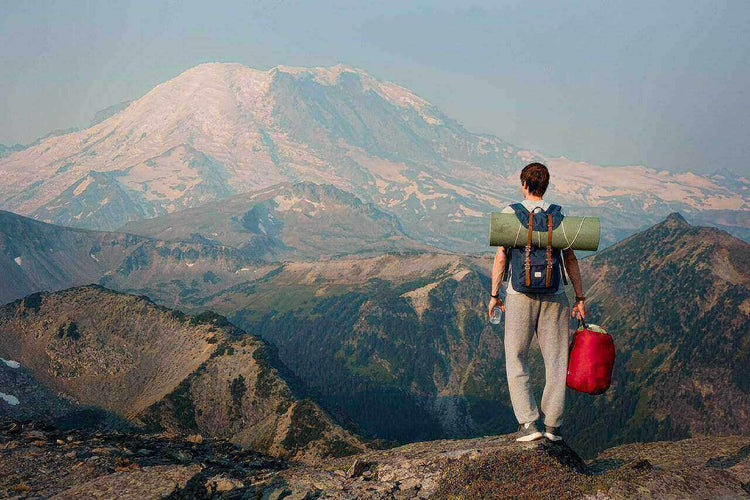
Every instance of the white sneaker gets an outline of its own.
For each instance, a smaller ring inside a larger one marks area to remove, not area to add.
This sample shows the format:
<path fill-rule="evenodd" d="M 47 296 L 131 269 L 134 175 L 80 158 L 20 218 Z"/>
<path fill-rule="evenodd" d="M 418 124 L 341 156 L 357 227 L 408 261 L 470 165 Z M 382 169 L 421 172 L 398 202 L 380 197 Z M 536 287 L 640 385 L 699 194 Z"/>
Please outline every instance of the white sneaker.
<path fill-rule="evenodd" d="M 519 425 L 518 430 L 516 434 L 516 441 L 521 442 L 525 442 L 532 441 L 542 438 L 542 433 L 538 429 L 534 421 L 528 423 Z"/>
<path fill-rule="evenodd" d="M 559 427 L 551 427 L 545 425 L 544 437 L 551 441 L 556 442 L 563 440 Z"/>

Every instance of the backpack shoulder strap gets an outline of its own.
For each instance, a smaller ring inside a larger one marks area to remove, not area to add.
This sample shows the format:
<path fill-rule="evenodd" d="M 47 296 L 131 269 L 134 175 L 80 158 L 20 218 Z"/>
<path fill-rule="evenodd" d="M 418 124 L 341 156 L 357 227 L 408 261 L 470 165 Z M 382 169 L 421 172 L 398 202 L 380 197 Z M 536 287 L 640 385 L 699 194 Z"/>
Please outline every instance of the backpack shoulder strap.
<path fill-rule="evenodd" d="M 562 212 L 562 207 L 556 204 L 552 204 L 545 210 L 546 216 L 551 216 L 553 224 L 553 229 L 556 229 L 562 222 L 565 216 Z"/>
<path fill-rule="evenodd" d="M 523 227 L 527 227 L 530 219 L 530 213 L 528 209 L 521 203 L 514 203 L 508 206 L 514 211 L 517 218 Z"/>
<path fill-rule="evenodd" d="M 522 215 L 524 216 L 524 219 L 526 219 L 529 212 L 527 208 L 521 203 L 514 203 L 510 205 L 509 206 L 514 212 L 517 216 Z"/>

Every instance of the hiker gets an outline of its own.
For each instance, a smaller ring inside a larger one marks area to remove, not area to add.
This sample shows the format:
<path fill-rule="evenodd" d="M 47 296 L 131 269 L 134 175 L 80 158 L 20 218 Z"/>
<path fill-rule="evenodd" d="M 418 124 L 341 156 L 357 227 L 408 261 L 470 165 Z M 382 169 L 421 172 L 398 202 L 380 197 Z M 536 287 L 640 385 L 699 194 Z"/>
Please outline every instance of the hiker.
<path fill-rule="evenodd" d="M 506 372 L 513 409 L 518 422 L 517 441 L 533 441 L 543 436 L 552 441 L 562 441 L 560 429 L 563 421 L 568 355 L 569 329 L 569 315 L 581 319 L 585 316 L 583 288 L 577 259 L 572 249 L 547 249 L 544 241 L 541 248 L 531 248 L 537 258 L 534 268 L 530 270 L 530 258 L 526 248 L 512 248 L 498 247 L 492 270 L 492 286 L 489 307 L 490 317 L 494 307 L 499 306 L 505 313 L 505 344 Z M 503 213 L 515 213 L 526 224 L 530 212 L 534 212 L 536 231 L 540 223 L 546 231 L 554 218 L 564 216 L 562 208 L 542 200 L 551 179 L 547 167 L 539 163 L 532 163 L 523 168 L 520 177 L 524 201 L 504 208 Z M 540 415 L 531 387 L 527 357 L 532 338 L 536 332 L 545 365 L 545 385 L 541 403 L 545 429 L 544 433 L 540 432 L 536 423 Z M 563 286 L 566 270 L 575 291 L 575 302 L 572 312 Z M 500 288 L 504 278 L 508 278 L 505 303 L 500 298 Z M 531 241 L 531 234 L 522 229 L 521 239 Z M 538 264 L 540 255 L 542 265 Z"/>

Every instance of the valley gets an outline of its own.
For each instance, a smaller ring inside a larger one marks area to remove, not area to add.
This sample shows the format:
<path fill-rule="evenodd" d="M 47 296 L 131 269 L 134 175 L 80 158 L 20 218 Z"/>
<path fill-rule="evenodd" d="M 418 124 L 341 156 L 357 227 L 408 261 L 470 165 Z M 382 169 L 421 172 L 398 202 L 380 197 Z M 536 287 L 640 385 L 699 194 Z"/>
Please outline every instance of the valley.
<path fill-rule="evenodd" d="M 486 256 L 457 254 L 412 246 L 408 238 L 395 239 L 393 245 L 406 244 L 402 251 L 370 252 L 356 246 L 358 239 L 322 238 L 330 247 L 309 247 L 307 259 L 280 262 L 271 260 L 278 254 L 263 248 L 287 249 L 311 218 L 301 210 L 291 217 L 272 216 L 278 223 L 274 247 L 242 246 L 246 226 L 233 225 L 245 208 L 255 212 L 252 203 L 239 210 L 229 205 L 224 214 L 195 220 L 194 232 L 185 237 L 176 215 L 148 222 L 157 238 L 174 229 L 171 241 L 121 233 L 102 233 L 52 226 L 15 216 L 14 233 L 23 223 L 36 230 L 56 231 L 55 241 L 65 241 L 69 232 L 80 239 L 80 257 L 88 262 L 91 241 L 105 241 L 118 252 L 107 268 L 85 278 L 123 292 L 147 295 L 159 304 L 197 315 L 209 309 L 223 315 L 245 331 L 256 332 L 276 349 L 279 360 L 298 383 L 304 396 L 315 401 L 340 425 L 365 438 L 402 442 L 509 432 L 515 426 L 505 383 L 502 330 L 487 323 L 484 312 L 491 260 Z M 742 367 L 747 364 L 749 275 L 746 259 L 748 244 L 716 229 L 692 226 L 676 213 L 655 226 L 581 261 L 583 276 L 591 295 L 590 321 L 602 324 L 614 334 L 618 353 L 613 388 L 598 398 L 570 393 L 570 443 L 587 458 L 617 443 L 729 433 L 747 428 L 748 387 Z M 175 393 L 159 404 L 159 414 L 148 421 L 184 432 L 193 427 L 174 423 Z M 542 382 L 542 365 L 538 350 L 532 361 L 537 388 Z M 349 219 L 348 210 L 361 214 L 355 201 L 338 213 L 343 223 Z M 329 229 L 323 219 L 314 228 L 322 234 L 335 234 L 339 226 Z M 278 202 L 260 202 L 273 214 Z M 22 294 L 22 289 L 4 291 L 7 297 Z M 21 261 L 33 262 L 22 249 Z M 57 280 L 45 286 L 63 288 Z M 132 243 L 118 248 L 123 237 Z M 318 188 L 302 185 L 308 194 Z M 724 325 L 713 335 L 714 324 Z M 348 248 L 353 254 L 335 254 Z"/>

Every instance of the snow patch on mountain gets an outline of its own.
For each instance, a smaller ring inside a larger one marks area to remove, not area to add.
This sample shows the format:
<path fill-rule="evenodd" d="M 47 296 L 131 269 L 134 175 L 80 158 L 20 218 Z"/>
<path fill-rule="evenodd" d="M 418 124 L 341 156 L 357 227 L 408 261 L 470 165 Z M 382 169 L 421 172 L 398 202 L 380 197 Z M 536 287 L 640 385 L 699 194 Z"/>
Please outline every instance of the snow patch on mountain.
<path fill-rule="evenodd" d="M 16 406 L 20 404 L 19 400 L 16 396 L 7 394 L 0 392 L 0 399 L 4 400 L 7 403 L 12 406 Z"/>
<path fill-rule="evenodd" d="M 312 77 L 318 83 L 329 86 L 335 85 L 338 81 L 339 77 L 344 73 L 352 73 L 360 75 L 365 75 L 365 73 L 350 66 L 343 64 L 338 64 L 331 67 L 298 67 L 279 65 L 271 69 L 270 72 L 281 72 L 291 74 L 297 76 L 303 75 Z"/>
<path fill-rule="evenodd" d="M 20 367 L 20 363 L 16 361 L 12 360 L 7 360 L 3 358 L 0 357 L 0 361 L 4 363 L 9 367 L 14 369 L 18 369 Z"/>
<path fill-rule="evenodd" d="M 82 194 L 88 187 L 91 183 L 92 183 L 93 179 L 91 176 L 87 176 L 75 189 L 74 188 L 73 195 L 78 196 Z"/>
<path fill-rule="evenodd" d="M 608 205 L 614 197 L 625 196 L 654 198 L 668 202 L 683 203 L 700 210 L 711 209 L 750 210 L 750 201 L 740 194 L 732 192 L 715 183 L 709 178 L 690 173 L 671 173 L 640 166 L 607 167 L 571 160 L 564 157 L 551 157 L 545 158 L 552 174 L 552 185 L 556 195 L 562 195 L 592 206 Z"/>

